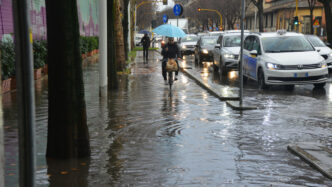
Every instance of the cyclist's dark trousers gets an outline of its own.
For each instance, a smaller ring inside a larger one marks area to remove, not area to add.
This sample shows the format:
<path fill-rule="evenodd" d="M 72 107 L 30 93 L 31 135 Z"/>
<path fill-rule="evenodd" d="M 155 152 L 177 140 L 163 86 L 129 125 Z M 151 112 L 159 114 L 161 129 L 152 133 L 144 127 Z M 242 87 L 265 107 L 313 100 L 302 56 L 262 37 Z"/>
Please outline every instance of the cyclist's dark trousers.
<path fill-rule="evenodd" d="M 148 51 L 149 47 L 143 47 L 143 58 L 146 60 L 148 60 Z"/>
<path fill-rule="evenodd" d="M 166 79 L 167 81 L 167 75 L 166 66 L 168 59 L 163 59 L 162 64 L 162 75 L 165 81 Z M 178 66 L 178 68 L 179 68 L 179 65 L 178 61 L 176 59 L 176 62 Z M 175 75 L 178 75 L 178 73 L 179 69 L 178 69 L 178 71 L 175 72 Z"/>

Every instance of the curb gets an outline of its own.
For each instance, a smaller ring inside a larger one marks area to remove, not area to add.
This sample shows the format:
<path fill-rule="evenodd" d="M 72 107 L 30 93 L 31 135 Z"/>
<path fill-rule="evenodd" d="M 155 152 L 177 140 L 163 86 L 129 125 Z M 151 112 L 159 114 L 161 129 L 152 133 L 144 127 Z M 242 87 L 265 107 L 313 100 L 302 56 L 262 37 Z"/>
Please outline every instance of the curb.
<path fill-rule="evenodd" d="M 205 89 L 210 93 L 222 101 L 233 100 L 237 100 L 240 98 L 238 97 L 224 97 L 220 95 L 217 91 L 207 84 L 201 81 L 200 78 L 197 77 L 185 69 L 186 68 L 180 67 L 180 70 L 184 73 L 189 77 L 196 81 L 201 87 Z"/>
<path fill-rule="evenodd" d="M 241 110 L 239 111 L 248 110 L 254 110 L 258 109 L 258 107 L 250 106 L 249 106 L 242 104 L 242 105 L 241 107 L 239 101 L 227 101 L 226 104 L 230 107 L 235 110 Z"/>
<path fill-rule="evenodd" d="M 322 159 L 325 157 L 331 159 L 332 151 L 328 148 L 323 146 L 323 145 L 312 143 L 301 143 L 297 144 L 291 144 L 287 146 L 287 149 L 292 153 L 299 157 L 306 162 L 325 176 L 331 179 L 332 179 L 332 167 L 331 160 L 325 159 L 326 160 Z M 319 155 L 316 157 L 312 154 L 309 152 L 316 153 L 315 155 Z"/>

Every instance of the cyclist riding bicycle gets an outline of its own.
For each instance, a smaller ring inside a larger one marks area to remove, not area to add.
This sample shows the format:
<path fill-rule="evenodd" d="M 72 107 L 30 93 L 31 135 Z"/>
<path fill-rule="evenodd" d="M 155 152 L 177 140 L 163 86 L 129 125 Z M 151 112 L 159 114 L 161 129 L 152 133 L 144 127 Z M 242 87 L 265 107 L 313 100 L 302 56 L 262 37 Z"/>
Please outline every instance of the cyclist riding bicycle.
<path fill-rule="evenodd" d="M 166 85 L 167 83 L 167 77 L 166 66 L 168 59 L 173 58 L 171 59 L 175 59 L 178 66 L 178 70 L 175 73 L 175 80 L 177 80 L 177 79 L 179 68 L 178 60 L 176 59 L 182 59 L 180 58 L 181 56 L 180 51 L 178 46 L 177 43 L 174 42 L 174 38 L 173 37 L 169 37 L 171 38 L 168 38 L 168 42 L 162 49 L 163 60 L 162 61 L 162 75 L 164 79 Z"/>

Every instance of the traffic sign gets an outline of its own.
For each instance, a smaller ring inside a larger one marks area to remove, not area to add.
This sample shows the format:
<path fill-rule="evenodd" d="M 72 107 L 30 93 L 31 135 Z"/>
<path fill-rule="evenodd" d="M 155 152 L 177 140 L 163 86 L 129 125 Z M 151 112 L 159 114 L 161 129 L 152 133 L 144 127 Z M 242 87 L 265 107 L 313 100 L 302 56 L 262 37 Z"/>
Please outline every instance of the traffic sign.
<path fill-rule="evenodd" d="M 163 22 L 166 23 L 167 23 L 168 19 L 168 17 L 165 13 L 163 16 Z"/>
<path fill-rule="evenodd" d="M 313 26 L 320 26 L 318 18 L 317 20 L 316 18 L 313 24 Z"/>
<path fill-rule="evenodd" d="M 183 8 L 180 4 L 176 4 L 173 8 L 173 13 L 174 11 L 175 16 L 181 16 L 183 12 Z"/>

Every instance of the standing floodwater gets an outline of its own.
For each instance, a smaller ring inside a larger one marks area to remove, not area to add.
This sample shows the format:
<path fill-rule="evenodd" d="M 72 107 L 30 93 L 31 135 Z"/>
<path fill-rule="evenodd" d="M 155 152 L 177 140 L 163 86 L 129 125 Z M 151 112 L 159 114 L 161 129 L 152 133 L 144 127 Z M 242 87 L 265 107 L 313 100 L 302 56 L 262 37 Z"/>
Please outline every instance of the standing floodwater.
<path fill-rule="evenodd" d="M 326 93 L 318 97 L 312 96 L 304 86 L 304 93 L 290 92 L 278 92 L 277 94 L 272 91 L 262 93 L 251 87 L 246 87 L 246 98 L 259 103 L 260 109 L 241 113 L 233 110 L 201 88 L 192 80 L 181 73 L 173 88 L 173 97 L 169 97 L 169 87 L 165 85 L 161 74 L 160 55 L 150 52 L 149 63 L 144 65 L 142 56 L 140 52 L 131 75 L 121 75 L 119 90 L 110 92 L 108 98 L 100 98 L 98 84 L 98 65 L 94 64 L 85 68 L 84 73 L 85 90 L 92 155 L 89 159 L 75 160 L 60 162 L 45 159 L 47 128 L 47 78 L 36 81 L 37 157 L 37 182 L 39 186 L 120 186 L 276 186 L 332 186 L 331 181 L 287 151 L 287 145 L 292 142 L 303 141 L 320 142 L 330 146 L 329 142 L 332 142 L 332 107 L 327 86 Z M 5 134 L 6 164 L 6 186 L 18 186 L 17 112 L 15 93 L 3 95 Z"/>

